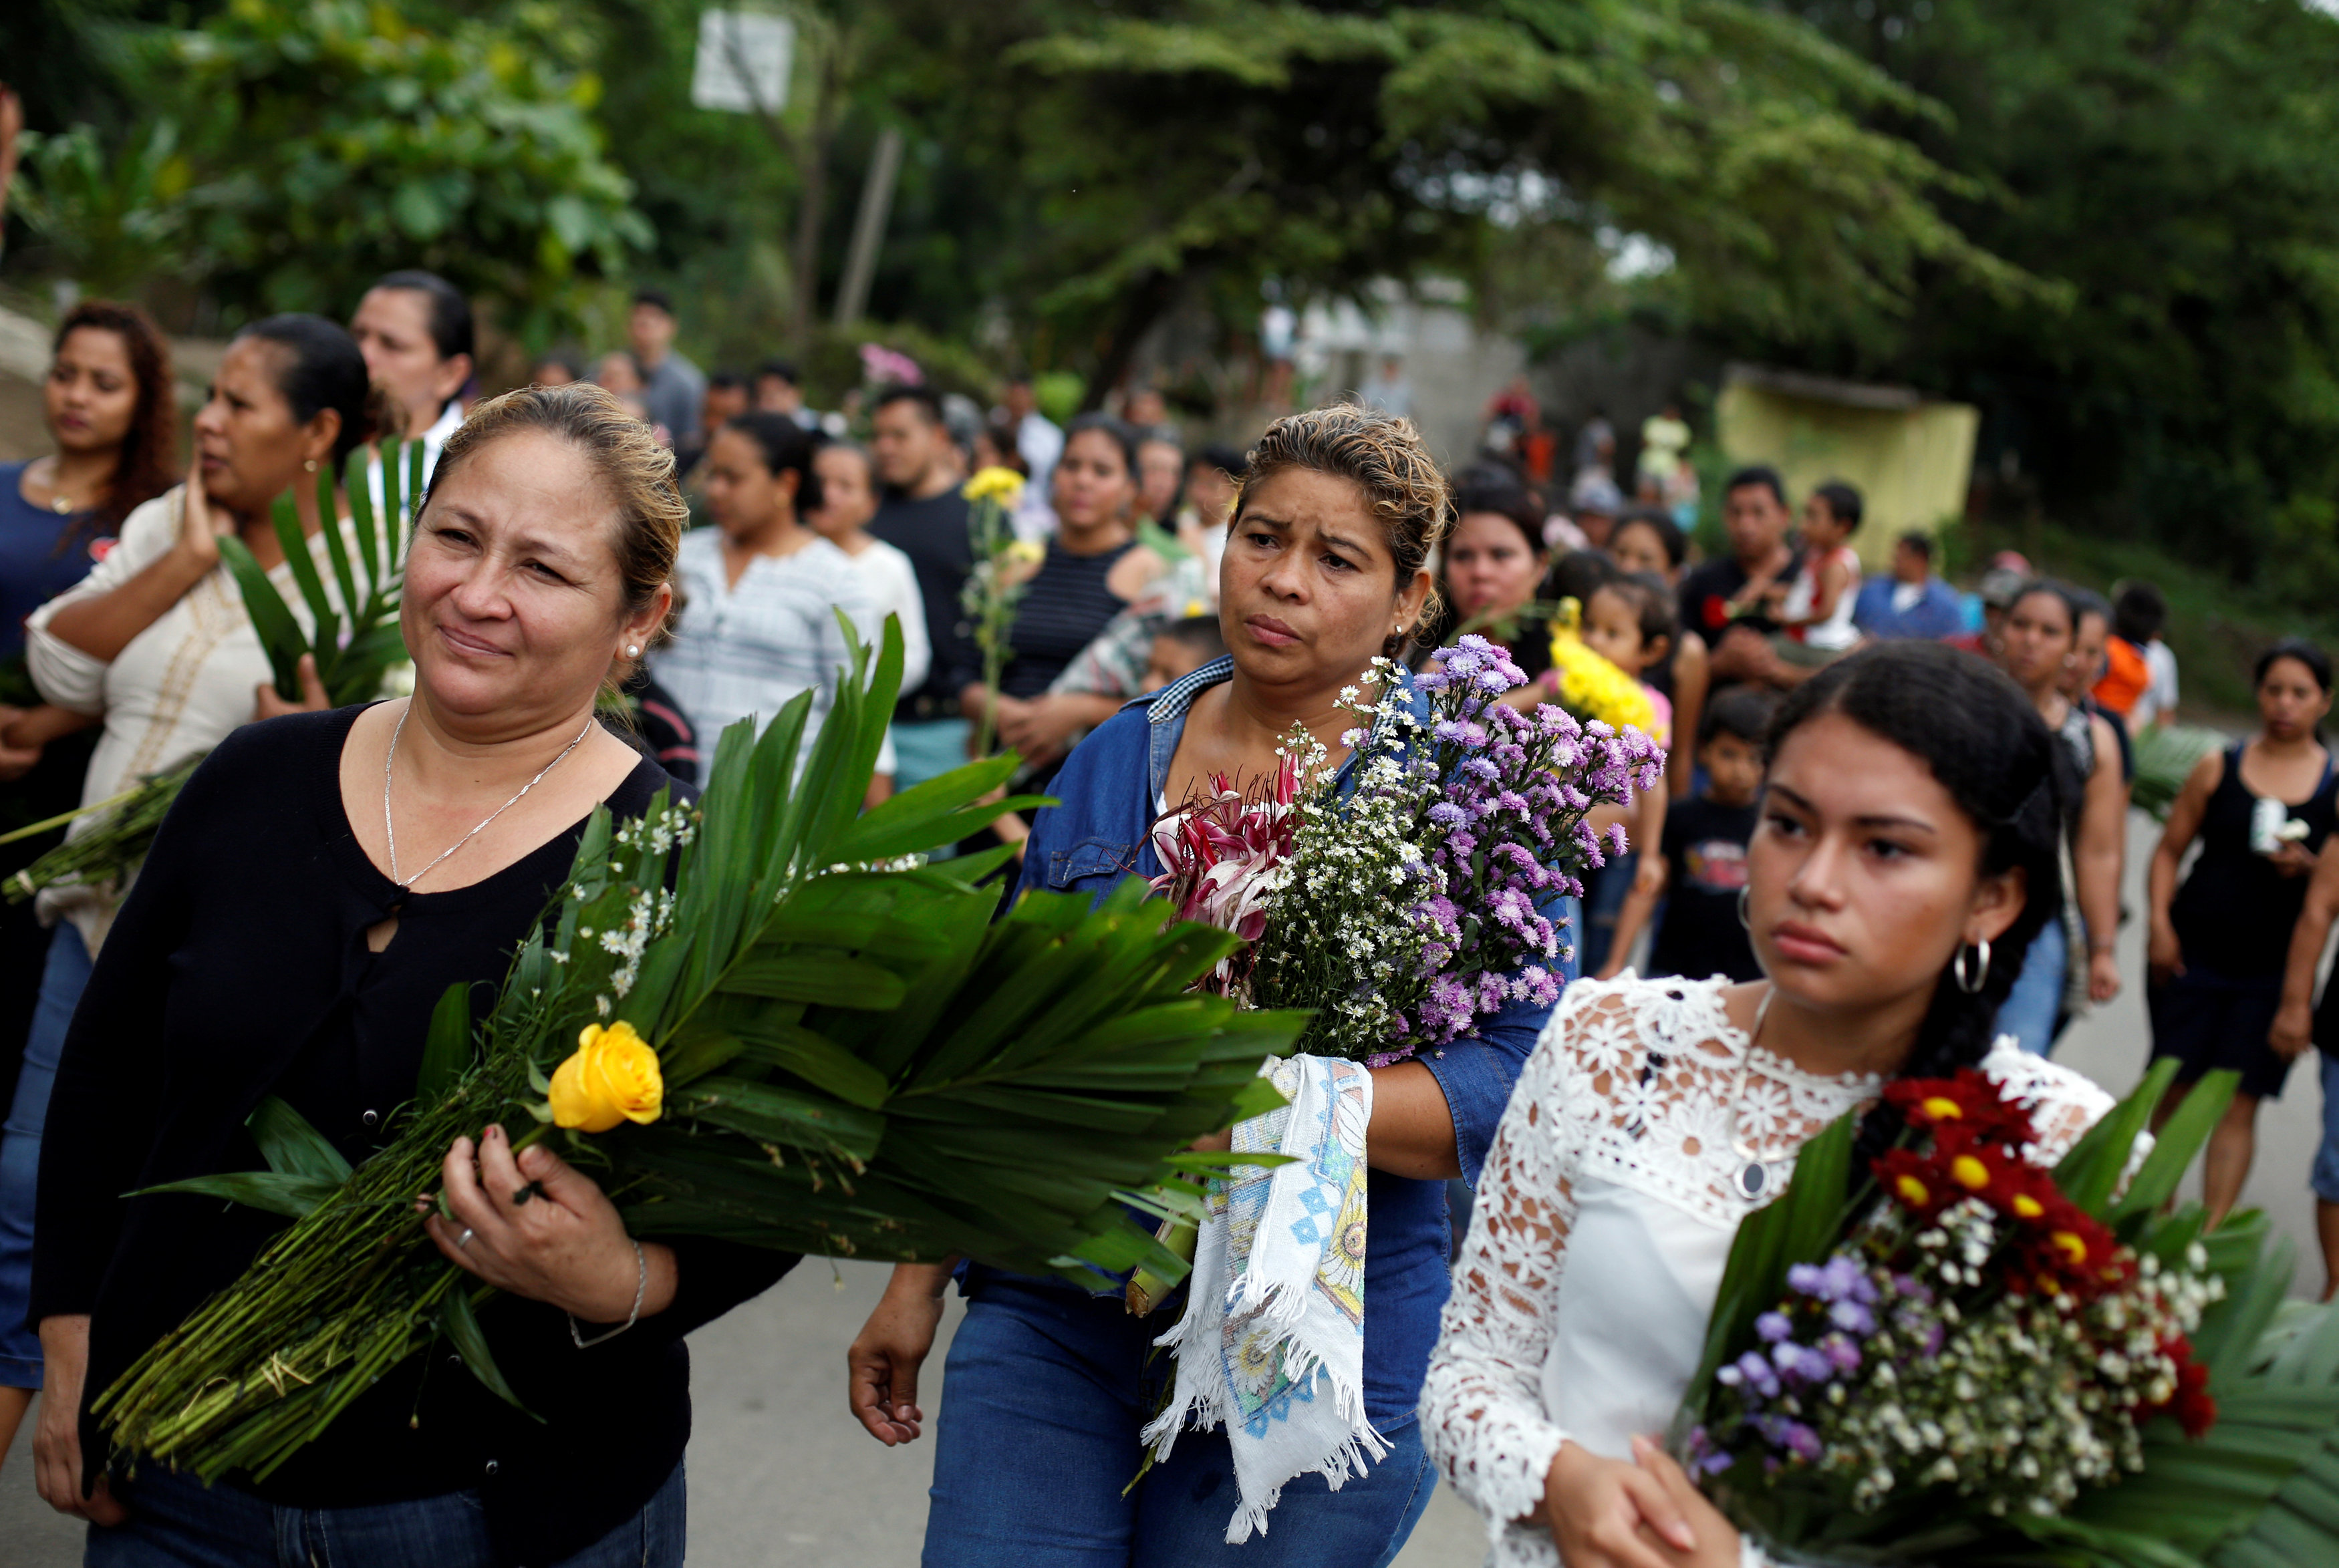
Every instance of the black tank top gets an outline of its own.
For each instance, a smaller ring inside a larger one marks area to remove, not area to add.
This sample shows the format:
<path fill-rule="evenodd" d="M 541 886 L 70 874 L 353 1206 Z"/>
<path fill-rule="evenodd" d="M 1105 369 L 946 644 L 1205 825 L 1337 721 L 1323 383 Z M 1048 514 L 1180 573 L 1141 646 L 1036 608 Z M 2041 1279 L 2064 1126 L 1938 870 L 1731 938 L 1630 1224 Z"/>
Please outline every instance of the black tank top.
<path fill-rule="evenodd" d="M 2250 849 L 2250 829 L 2256 799 L 2241 779 L 2242 743 L 2226 752 L 2222 777 L 2206 805 L 2199 833 L 2201 853 L 2172 902 L 2171 914 L 2187 970 L 2202 969 L 2229 979 L 2279 977 L 2285 967 L 2292 932 L 2300 915 L 2310 877 L 2280 875 L 2271 862 Z M 2307 851 L 2318 852 L 2334 826 L 2334 769 L 2327 749 L 2321 776 L 2305 803 L 2289 807 L 2289 816 L 2308 825 Z"/>
<path fill-rule="evenodd" d="M 1043 695 L 1054 680 L 1128 604 L 1107 587 L 1107 577 L 1119 560 L 1136 546 L 1134 540 L 1098 555 L 1074 555 L 1051 537 L 1041 567 L 1029 581 L 1018 605 L 1008 639 L 1013 656 L 1002 675 L 1001 688 L 1005 695 L 1026 699 Z"/>

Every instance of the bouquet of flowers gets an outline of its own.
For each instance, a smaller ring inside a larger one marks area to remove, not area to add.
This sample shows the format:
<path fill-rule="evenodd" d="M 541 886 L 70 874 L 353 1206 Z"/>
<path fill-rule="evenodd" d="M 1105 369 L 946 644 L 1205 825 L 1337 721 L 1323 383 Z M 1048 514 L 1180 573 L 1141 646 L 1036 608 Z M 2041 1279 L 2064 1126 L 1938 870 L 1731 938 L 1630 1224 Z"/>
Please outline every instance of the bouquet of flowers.
<path fill-rule="evenodd" d="M 342 482 L 350 515 L 347 529 L 336 526 L 336 478 L 328 467 L 317 474 L 318 515 L 328 521 L 320 532 L 332 581 L 329 589 L 290 493 L 277 498 L 271 516 L 273 528 L 310 619 L 304 629 L 248 547 L 232 535 L 220 540 L 221 558 L 234 578 L 282 697 L 301 700 L 300 659 L 309 655 L 332 706 L 345 705 L 380 695 L 394 668 L 409 663 L 398 616 L 406 540 L 423 492 L 424 447 L 420 441 L 385 441 L 380 450 L 380 508 L 377 514 L 370 456 L 364 447 L 350 452 Z M 114 796 L 17 832 L 25 837 L 103 811 L 108 814 L 7 879 L 5 900 L 18 903 L 51 885 L 118 883 L 141 862 L 178 791 L 204 754 L 199 751 Z"/>
<path fill-rule="evenodd" d="M 1252 1005 L 1314 1011 L 1301 1050 L 1384 1065 L 1456 1039 L 1514 1000 L 1554 1001 L 1563 935 L 1539 906 L 1582 890 L 1576 873 L 1623 849 L 1621 827 L 1604 846 L 1584 819 L 1595 804 L 1624 803 L 1632 787 L 1653 787 L 1663 755 L 1642 731 L 1577 720 L 1549 704 L 1522 714 L 1498 699 L 1527 682 L 1503 649 L 1473 634 L 1437 654 L 1441 669 L 1414 677 L 1427 711 L 1416 714 L 1388 660 L 1375 661 L 1376 702 L 1350 687 L 1341 700 L 1361 722 L 1346 738 L 1355 753 L 1352 781 L 1345 787 L 1304 731 L 1287 741 L 1277 777 L 1247 795 L 1215 777 L 1212 794 L 1157 823 L 1153 841 L 1165 871 L 1154 883 L 1186 916 L 1240 932 L 1254 944 L 1208 983 Z"/>
<path fill-rule="evenodd" d="M 2253 1356 L 2291 1270 L 2287 1256 L 2262 1257 L 2263 1221 L 2204 1233 L 2200 1207 L 2159 1212 L 2234 1088 L 2231 1073 L 2194 1090 L 2123 1190 L 2130 1148 L 2176 1066 L 2167 1061 L 2050 1172 L 2025 1158 L 2035 1135 L 2028 1111 L 1980 1071 L 1889 1087 L 1910 1132 L 1872 1163 L 1854 1201 L 1845 1203 L 1854 1120 L 1849 1117 L 1804 1149 L 1788 1195 L 1742 1225 L 1721 1287 L 1705 1361 L 1675 1422 L 1674 1450 L 1733 1522 L 1800 1562 L 1917 1563 L 1979 1561 L 2190 1565 L 2264 1561 L 2232 1548 L 2260 1524 L 2316 1550 L 2285 1561 L 2339 1561 L 2339 1494 L 2307 1492 L 2307 1521 L 2273 1499 L 2313 1464 L 2328 1478 L 2339 1430 L 2339 1317 Z M 2308 1375 L 2290 1387 L 2275 1381 L 2285 1358 Z"/>
<path fill-rule="evenodd" d="M 913 1261 L 962 1253 L 1019 1271 L 1093 1278 L 1143 1264 L 1176 1276 L 1184 1270 L 1129 1213 L 1183 1212 L 1190 1198 L 1154 1194 L 1173 1171 L 1221 1169 L 1225 1158 L 1185 1152 L 1197 1138 L 1278 1103 L 1259 1062 L 1289 1049 L 1303 1021 L 1188 991 L 1238 943 L 1233 934 L 1163 919 L 1135 885 L 1092 910 L 1085 897 L 1034 893 L 998 920 L 996 890 L 982 885 L 1007 850 L 925 865 L 923 852 L 962 838 L 1027 796 L 983 804 L 1014 765 L 1011 757 L 973 764 L 859 811 L 899 686 L 901 632 L 890 620 L 874 673 L 861 647 L 801 770 L 796 762 L 813 694 L 800 695 L 760 735 L 745 720 L 722 735 L 705 794 L 694 810 L 658 801 L 641 822 L 619 827 L 597 812 L 548 922 L 522 947 L 489 1017 L 475 1031 L 466 986 L 451 987 L 434 1015 L 415 1100 L 396 1113 L 390 1142 L 354 1171 L 282 1101 L 265 1101 L 250 1124 L 271 1169 L 198 1178 L 163 1188 L 241 1200 L 294 1218 L 242 1277 L 144 1355 L 94 1405 L 116 1448 L 215 1476 L 236 1468 L 262 1477 L 322 1429 L 383 1371 L 444 1337 L 486 1386 L 515 1403 L 477 1318 L 494 1298 L 438 1254 L 413 1210 L 453 1139 L 504 1119 L 597 1172 L 636 1236 L 710 1236 L 788 1250 Z"/>

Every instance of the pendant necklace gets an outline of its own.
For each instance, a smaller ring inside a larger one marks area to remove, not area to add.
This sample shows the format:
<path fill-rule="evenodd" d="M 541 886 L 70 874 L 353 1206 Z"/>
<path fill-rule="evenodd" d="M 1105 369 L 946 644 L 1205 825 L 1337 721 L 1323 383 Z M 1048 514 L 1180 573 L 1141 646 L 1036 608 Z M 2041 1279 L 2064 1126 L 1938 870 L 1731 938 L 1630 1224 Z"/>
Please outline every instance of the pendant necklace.
<path fill-rule="evenodd" d="M 1760 1196 L 1768 1183 L 1768 1164 L 1777 1156 L 1767 1156 L 1748 1142 L 1740 1131 L 1745 1089 L 1752 1065 L 1753 1053 L 1776 990 L 1766 990 L 1759 1004 L 1742 1059 L 1731 1103 L 1731 1149 L 1742 1163 L 1735 1179 L 1744 1196 L 1751 1198 Z"/>
<path fill-rule="evenodd" d="M 508 799 L 423 868 L 411 879 L 400 878 L 391 808 L 391 779 L 398 743 L 412 705 L 410 701 L 394 728 L 384 765 L 384 819 L 390 881 L 403 892 L 411 892 L 412 887 L 514 805 L 580 745 L 595 725 L 595 718 L 589 715 L 583 728 L 559 754 Z"/>

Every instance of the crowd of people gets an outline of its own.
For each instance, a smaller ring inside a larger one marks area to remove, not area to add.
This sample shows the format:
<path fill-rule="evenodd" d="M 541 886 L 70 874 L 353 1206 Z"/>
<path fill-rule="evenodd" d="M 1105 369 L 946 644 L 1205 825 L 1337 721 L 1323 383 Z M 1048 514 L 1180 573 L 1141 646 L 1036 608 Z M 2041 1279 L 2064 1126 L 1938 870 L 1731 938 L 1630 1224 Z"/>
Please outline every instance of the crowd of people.
<path fill-rule="evenodd" d="M 1670 408 L 1646 423 L 1628 503 L 1604 419 L 1586 429 L 1569 476 L 1524 383 L 1495 399 L 1495 449 L 1447 478 L 1405 419 L 1350 403 L 1278 420 L 1251 452 L 1186 442 L 1154 394 L 1057 425 L 1016 380 L 977 416 L 897 373 L 830 414 L 810 409 L 791 364 L 705 377 L 676 350 L 672 301 L 642 291 L 622 354 L 545 359 L 527 389 L 481 399 L 471 309 L 443 279 L 407 270 L 381 277 L 339 322 L 301 314 L 254 321 L 230 342 L 178 462 L 168 344 L 135 308 L 85 302 L 61 322 L 44 395 L 54 453 L 0 471 L 0 658 L 25 658 L 0 713 L 0 775 L 29 821 L 204 750 L 210 836 L 166 832 L 130 884 L 52 889 L 5 919 L 23 1048 L 0 1156 L 0 1450 L 46 1378 L 40 1451 L 44 1494 L 103 1525 L 126 1515 L 83 1460 L 82 1380 L 115 1372 L 265 1238 L 241 1220 L 173 1233 L 103 1193 L 221 1158 L 254 1096 L 275 1091 L 361 1159 L 449 981 L 493 979 L 597 801 L 637 815 L 659 787 L 692 782 L 717 732 L 811 693 L 808 730 L 829 711 L 848 645 L 900 627 L 902 688 L 868 804 L 963 764 L 990 733 L 1065 804 L 994 830 L 1021 855 L 1013 885 L 1096 892 L 1150 865 L 1149 826 L 1214 774 L 1264 774 L 1295 722 L 1338 741 L 1337 693 L 1380 655 L 1420 671 L 1467 632 L 1511 649 L 1531 702 L 1556 697 L 1560 639 L 1574 638 L 1640 685 L 1668 755 L 1662 784 L 1608 811 L 1631 844 L 1588 877 L 1566 967 L 1574 996 L 1376 1076 L 1365 1403 L 1393 1453 L 1351 1490 L 1294 1484 L 1262 1561 L 1387 1562 L 1418 1517 L 1436 1462 L 1482 1507 L 1584 1553 L 1646 1459 L 1626 1456 L 1682 1346 L 1657 1343 L 1579 1424 L 1604 1445 L 1562 1449 L 1548 1407 L 1500 1430 L 1519 1386 L 1501 1289 L 1554 1173 L 1524 1148 L 1524 1115 L 1584 1118 L 1581 1151 L 1623 1136 L 1557 1079 L 1628 1057 L 1693 1077 L 1702 1039 L 1824 1080 L 1847 1107 L 1886 1074 L 1981 1062 L 2096 1115 L 2102 1098 L 2046 1060 L 2068 1020 L 2114 997 L 2131 775 L 2141 735 L 2172 718 L 2176 676 L 2148 584 L 2104 597 L 2001 557 L 1969 597 L 1941 580 L 1928 535 L 1899 538 L 1889 576 L 1862 577 L 1858 490 L 1823 483 L 1795 506 L 1775 469 L 1742 468 L 1722 487 L 1724 547 L 1700 558 L 1688 427 Z M 455 1163 L 559 1192 L 558 1229 L 532 1234 L 486 1200 L 448 1257 L 543 1309 L 513 1334 L 519 1362 L 541 1369 L 589 1323 L 649 1318 L 621 1405 L 567 1404 L 542 1433 L 474 1398 L 452 1448 L 413 1437 L 419 1384 L 396 1378 L 284 1477 L 226 1504 L 155 1473 L 131 1492 L 155 1540 L 485 1488 L 489 1518 L 415 1523 L 492 1557 L 532 1528 L 578 1551 L 632 1529 L 649 1561 L 677 1561 L 686 1386 L 677 1339 L 785 1269 L 721 1247 L 635 1243 L 584 1177 L 493 1130 Z M 2318 1036 L 2314 977 L 2339 905 L 2328 658 L 2288 641 L 2258 664 L 2259 733 L 2202 758 L 2179 790 L 2149 876 L 2154 1051 L 2245 1077 L 2208 1159 L 2210 1207 L 2231 1208 L 2250 1162 L 2254 1111 Z M 1033 1536 L 1121 1543 L 1134 1561 L 1203 1562 L 1223 1524 L 1227 1445 L 1195 1440 L 1132 1502 L 1153 1329 L 1070 1288 L 976 1269 L 952 1358 L 929 1540 L 948 1562 L 1029 1562 Z M 289 490 L 321 570 L 345 520 L 319 509 L 317 475 L 397 434 L 420 440 L 428 475 L 401 614 L 418 683 L 411 701 L 329 713 L 321 687 L 284 697 L 220 553 L 232 536 L 288 591 L 294 575 L 271 508 Z M 279 1056 L 180 1109 L 152 1091 L 123 1109 L 89 1040 L 212 1037 L 262 970 L 262 943 L 307 955 L 261 1021 Z M 919 1435 L 916 1383 L 951 1271 L 904 1266 L 853 1353 L 854 1411 L 887 1444 Z M 1489 1173 L 1444 1329 L 1447 1180 L 1472 1180 Z M 986 470 L 1009 472 L 1012 548 L 985 557 L 976 527 Z M 2314 1176 L 2339 1285 L 2339 1117 Z M 991 566 L 1012 594 L 989 672 L 972 589 Z M 1801 1100 L 1762 1147 L 1784 1149 L 1827 1120 Z M 1670 1234 L 1632 1267 L 1695 1273 Z M 1561 1341 L 1597 1307 L 1558 1301 Z M 1384 365 L 1379 400 L 1411 396 Z"/>

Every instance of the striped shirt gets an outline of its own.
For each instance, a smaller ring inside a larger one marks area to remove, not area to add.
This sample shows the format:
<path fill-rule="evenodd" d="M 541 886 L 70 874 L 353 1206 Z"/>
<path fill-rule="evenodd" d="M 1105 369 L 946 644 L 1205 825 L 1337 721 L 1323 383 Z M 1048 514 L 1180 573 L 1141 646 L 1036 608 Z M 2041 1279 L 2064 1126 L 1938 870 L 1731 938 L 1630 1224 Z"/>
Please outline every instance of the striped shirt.
<path fill-rule="evenodd" d="M 806 689 L 815 692 L 799 755 L 804 757 L 833 704 L 839 673 L 848 661 L 845 641 L 834 612 L 841 609 L 860 627 L 879 624 L 864 579 L 843 550 L 817 536 L 788 556 L 753 557 L 735 586 L 727 581 L 720 528 L 706 528 L 685 534 L 677 556 L 675 575 L 687 602 L 669 644 L 649 656 L 652 676 L 680 704 L 708 755 L 725 727 L 747 715 L 767 722 L 789 701 Z"/>

